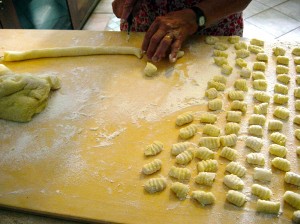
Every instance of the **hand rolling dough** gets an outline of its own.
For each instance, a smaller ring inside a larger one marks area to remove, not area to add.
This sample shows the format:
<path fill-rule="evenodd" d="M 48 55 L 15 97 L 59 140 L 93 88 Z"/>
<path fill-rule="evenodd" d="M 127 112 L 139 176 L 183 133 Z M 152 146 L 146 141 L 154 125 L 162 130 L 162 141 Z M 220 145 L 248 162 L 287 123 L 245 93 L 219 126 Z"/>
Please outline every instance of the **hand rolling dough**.
<path fill-rule="evenodd" d="M 46 107 L 49 94 L 50 90 L 54 90 L 60 88 L 60 81 L 56 76 L 52 75 L 48 75 L 36 76 L 29 74 L 15 74 L 5 66 L 1 65 L 0 70 L 0 119 L 22 122 L 26 122 L 30 121 L 35 114 L 41 112 Z"/>
<path fill-rule="evenodd" d="M 98 55 L 134 55 L 139 58 L 143 57 L 141 49 L 135 47 L 119 46 L 101 46 L 97 47 L 85 46 L 75 46 L 77 47 L 54 48 L 50 48 L 40 49 L 25 51 L 5 51 L 3 61 L 20 61 L 25 60 L 42 58 L 59 57 L 77 56 Z"/>

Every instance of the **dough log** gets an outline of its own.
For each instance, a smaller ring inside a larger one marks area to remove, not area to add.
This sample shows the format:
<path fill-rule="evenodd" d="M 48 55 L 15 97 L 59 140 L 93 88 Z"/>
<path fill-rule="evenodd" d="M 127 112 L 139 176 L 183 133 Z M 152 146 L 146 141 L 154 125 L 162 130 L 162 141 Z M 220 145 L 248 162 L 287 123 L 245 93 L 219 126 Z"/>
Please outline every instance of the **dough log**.
<path fill-rule="evenodd" d="M 97 55 L 134 55 L 139 58 L 143 57 L 141 49 L 135 47 L 119 46 L 100 46 L 96 47 L 84 46 L 76 46 L 78 47 L 55 48 L 50 48 L 40 49 L 25 51 L 4 51 L 4 61 L 19 61 L 33 59 L 43 58 L 64 57 L 80 56 Z"/>

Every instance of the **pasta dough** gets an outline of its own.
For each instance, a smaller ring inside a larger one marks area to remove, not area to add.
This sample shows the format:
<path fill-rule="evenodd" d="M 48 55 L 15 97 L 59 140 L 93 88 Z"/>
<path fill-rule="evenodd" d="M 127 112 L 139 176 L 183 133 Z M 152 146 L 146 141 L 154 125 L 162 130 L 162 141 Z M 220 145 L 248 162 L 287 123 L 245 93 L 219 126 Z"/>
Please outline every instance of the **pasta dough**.
<path fill-rule="evenodd" d="M 45 58 L 49 58 L 77 56 L 98 55 L 134 55 L 139 58 L 143 57 L 141 49 L 135 47 L 119 46 L 100 46 L 96 47 L 90 46 L 78 46 L 74 47 L 54 48 L 37 49 L 35 50 L 21 51 L 5 51 L 3 61 L 19 61 L 32 59 Z"/>
<path fill-rule="evenodd" d="M 60 81 L 57 76 L 44 74 L 46 75 L 40 75 L 40 76 L 28 74 L 14 74 L 13 72 L 3 65 L 2 65 L 0 69 L 2 75 L 0 77 L 0 119 L 2 119 L 20 122 L 27 122 L 31 120 L 34 115 L 39 113 L 43 111 L 47 105 L 49 95 L 51 90 L 56 90 L 60 88 Z"/>
<path fill-rule="evenodd" d="M 153 64 L 149 62 L 147 62 L 146 67 L 144 69 L 144 74 L 149 77 L 153 76 L 155 75 L 157 71 L 157 67 Z"/>

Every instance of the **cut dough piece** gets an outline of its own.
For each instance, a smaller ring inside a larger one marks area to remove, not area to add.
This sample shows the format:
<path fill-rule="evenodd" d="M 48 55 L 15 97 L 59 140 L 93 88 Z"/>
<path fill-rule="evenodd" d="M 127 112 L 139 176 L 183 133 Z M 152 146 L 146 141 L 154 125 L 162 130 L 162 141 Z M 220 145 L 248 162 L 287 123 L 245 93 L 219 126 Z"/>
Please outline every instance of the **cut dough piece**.
<path fill-rule="evenodd" d="M 157 71 L 157 67 L 153 64 L 149 62 L 148 61 L 144 70 L 144 73 L 145 75 L 150 77 L 155 75 Z"/>
<path fill-rule="evenodd" d="M 19 74 L 9 73 L 4 75 L 0 76 L 0 119 L 22 122 L 26 122 L 30 121 L 35 114 L 41 112 L 46 107 L 49 94 L 51 90 L 60 89 L 60 80 L 56 76 L 52 75 L 35 76 L 30 74 Z"/>
<path fill-rule="evenodd" d="M 3 61 L 20 61 L 25 60 L 42 58 L 61 57 L 79 56 L 96 55 L 134 55 L 139 58 L 143 57 L 141 49 L 135 47 L 119 46 L 100 46 L 96 47 L 90 46 L 78 46 L 74 47 L 54 48 L 48 48 L 32 50 L 24 51 L 5 51 Z"/>

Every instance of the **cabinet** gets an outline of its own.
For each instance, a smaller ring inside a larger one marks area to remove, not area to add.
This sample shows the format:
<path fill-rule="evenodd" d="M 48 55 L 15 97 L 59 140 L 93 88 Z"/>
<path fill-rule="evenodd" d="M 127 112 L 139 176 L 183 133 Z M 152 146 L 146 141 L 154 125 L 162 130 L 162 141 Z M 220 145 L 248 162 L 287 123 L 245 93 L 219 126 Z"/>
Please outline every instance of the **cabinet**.
<path fill-rule="evenodd" d="M 92 12 L 99 2 L 99 0 L 0 0 L 0 28 L 7 29 L 80 29 L 82 28 Z"/>

